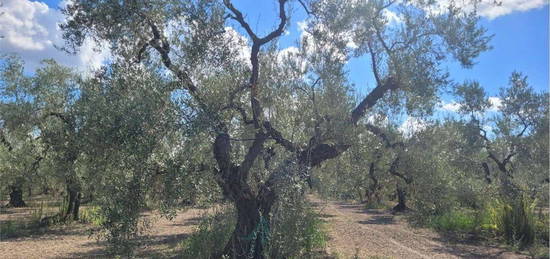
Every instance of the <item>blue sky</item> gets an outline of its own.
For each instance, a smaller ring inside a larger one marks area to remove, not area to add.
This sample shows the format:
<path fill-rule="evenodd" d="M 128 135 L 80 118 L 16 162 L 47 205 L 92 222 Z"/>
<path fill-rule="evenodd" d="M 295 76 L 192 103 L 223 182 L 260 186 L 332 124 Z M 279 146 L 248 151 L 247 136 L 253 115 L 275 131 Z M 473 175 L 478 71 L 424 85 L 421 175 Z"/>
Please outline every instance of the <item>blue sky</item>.
<path fill-rule="evenodd" d="M 499 88 L 507 85 L 509 75 L 514 71 L 518 71 L 527 75 L 532 86 L 539 91 L 548 91 L 549 79 L 548 75 L 549 63 L 548 41 L 549 37 L 549 8 L 547 4 L 542 7 L 524 11 L 516 11 L 506 15 L 499 16 L 493 19 L 482 18 L 481 24 L 488 30 L 488 34 L 494 35 L 491 44 L 493 49 L 481 54 L 477 60 L 477 64 L 471 69 L 464 69 L 455 63 L 447 64 L 452 79 L 460 83 L 466 80 L 475 80 L 480 82 L 491 96 L 497 95 Z M 274 1 L 235 0 L 235 5 L 244 11 L 250 24 L 261 32 L 266 32 L 277 24 L 276 15 L 272 12 L 278 9 Z M 361 90 L 368 84 L 372 85 L 373 79 L 369 73 L 364 73 L 362 67 L 369 66 L 368 59 L 352 59 L 348 64 L 350 80 Z M 292 12 L 292 22 L 289 30 L 290 34 L 281 39 L 281 47 L 291 46 L 301 36 L 296 22 L 304 19 L 305 15 L 303 9 L 297 8 Z"/>
<path fill-rule="evenodd" d="M 495 35 L 491 43 L 493 49 L 482 54 L 477 60 L 477 64 L 471 69 L 462 69 L 457 64 L 451 63 L 447 64 L 453 80 L 461 82 L 467 79 L 479 81 L 491 96 L 497 95 L 499 87 L 505 86 L 512 71 L 520 71 L 527 75 L 532 86 L 539 91 L 548 91 L 549 78 L 548 45 L 548 25 L 549 13 L 548 2 L 544 0 L 503 0 L 503 7 L 498 10 L 487 11 L 481 23 L 488 29 L 488 33 Z M 277 8 L 276 1 L 268 0 L 234 0 L 234 5 L 240 9 L 246 14 L 247 20 L 261 35 L 266 33 L 276 26 L 277 22 L 276 12 Z M 47 30 L 55 30 L 55 20 L 62 18 L 57 10 L 60 0 L 33 1 L 27 0 L 6 0 L 6 8 L 21 7 L 25 5 L 39 7 L 41 16 L 27 17 Z M 44 53 L 57 51 L 49 47 L 42 47 L 37 45 L 11 44 L 0 43 L 0 51 L 4 50 L 14 52 L 19 52 L 32 68 L 36 68 L 38 61 L 34 59 Z M 373 80 L 369 73 L 364 72 L 369 65 L 367 59 L 355 59 L 348 62 L 349 76 L 351 81 L 358 87 L 358 91 L 364 94 L 366 85 L 372 85 Z M 305 13 L 296 4 L 291 13 L 291 23 L 288 29 L 288 34 L 280 39 L 280 48 L 291 47 L 300 36 L 300 31 L 296 23 L 305 19 Z M 88 65 L 100 62 L 100 55 L 89 53 L 84 53 L 76 57 L 62 57 L 57 52 L 54 56 L 68 64 L 76 66 Z M 57 33 L 51 32 L 43 35 L 42 39 L 43 45 L 50 42 L 49 38 Z M 0 16 L 0 35 L 8 26 L 2 27 L 2 21 Z M 37 3 L 46 3 L 41 8 Z M 9 9 L 3 11 L 10 13 Z"/>

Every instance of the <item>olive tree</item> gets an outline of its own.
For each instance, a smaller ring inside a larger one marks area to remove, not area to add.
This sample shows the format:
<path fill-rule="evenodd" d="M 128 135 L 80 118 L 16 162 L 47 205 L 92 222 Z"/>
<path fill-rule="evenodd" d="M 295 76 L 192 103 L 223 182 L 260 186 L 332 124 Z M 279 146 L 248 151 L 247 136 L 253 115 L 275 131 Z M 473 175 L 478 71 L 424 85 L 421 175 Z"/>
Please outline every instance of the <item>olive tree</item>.
<path fill-rule="evenodd" d="M 518 175 L 533 173 L 529 178 L 543 184 L 547 178 L 544 168 L 548 168 L 548 159 L 539 157 L 534 160 L 532 149 L 540 150 L 536 140 L 544 137 L 547 132 L 545 125 L 548 115 L 548 95 L 544 93 L 537 93 L 527 84 L 527 77 L 519 73 L 514 73 L 510 76 L 509 87 L 502 87 L 498 96 L 501 104 L 497 106 L 491 103 L 486 93 L 477 82 L 470 82 L 457 86 L 455 91 L 460 100 L 461 106 L 460 111 L 464 116 L 464 131 L 467 141 L 466 145 L 472 146 L 484 154 L 485 158 L 480 163 L 489 184 L 495 179 L 500 183 L 500 194 L 506 198 L 513 198 L 520 194 L 522 188 L 514 179 Z"/>
<path fill-rule="evenodd" d="M 17 133 L 27 135 L 27 141 L 33 141 L 35 148 L 27 151 L 27 156 L 33 153 L 34 161 L 27 164 L 34 176 L 29 177 L 29 182 L 34 180 L 35 184 L 46 178 L 52 178 L 66 186 L 67 192 L 68 205 L 63 216 L 65 218 L 72 214 L 73 219 L 78 219 L 81 191 L 81 184 L 74 167 L 79 154 L 79 135 L 77 122 L 75 116 L 75 106 L 79 78 L 71 69 L 61 66 L 51 59 L 43 61 L 43 67 L 39 68 L 31 77 L 24 74 L 22 61 L 15 57 L 9 57 L 5 60 L 5 65 L 0 79 L 4 86 L 2 96 L 2 117 L 7 133 L 13 136 Z M 8 151 L 15 152 L 13 147 L 18 145 L 10 145 L 8 139 L 3 135 L 3 141 L 8 147 Z M 20 154 L 15 157 L 24 158 L 26 154 Z M 36 171 L 41 171 L 39 175 Z"/>
<path fill-rule="evenodd" d="M 190 120 L 200 124 L 211 147 L 211 157 L 215 163 L 211 170 L 224 196 L 236 205 L 237 221 L 234 232 L 222 253 L 234 257 L 264 258 L 265 234 L 258 226 L 270 221 L 271 210 L 286 179 L 293 178 L 303 182 L 317 166 L 325 161 L 339 156 L 352 146 L 353 129 L 384 98 L 391 107 L 403 107 L 412 113 L 429 113 L 437 98 L 438 91 L 448 83 L 446 71 L 440 66 L 446 58 L 456 60 L 466 67 L 472 66 L 474 57 L 488 48 L 489 39 L 478 25 L 475 11 L 463 10 L 452 4 L 442 10 L 432 1 L 349 1 L 335 0 L 301 1 L 277 0 L 275 16 L 279 19 L 273 30 L 263 35 L 256 32 L 241 11 L 230 0 L 218 1 L 205 0 L 189 1 L 96 1 L 76 0 L 69 3 L 64 11 L 68 19 L 62 25 L 67 51 L 77 51 L 87 37 L 110 47 L 117 62 L 126 62 L 128 66 L 143 67 L 163 72 L 169 86 L 187 102 L 178 109 L 194 111 Z M 305 20 L 307 34 L 298 45 L 298 59 L 303 61 L 304 66 L 273 60 L 278 38 L 283 37 L 291 18 L 289 11 L 292 6 L 304 9 L 309 17 Z M 373 88 L 356 104 L 349 96 L 349 85 L 344 65 L 353 56 L 367 56 L 371 62 L 370 71 L 376 80 Z M 227 38 L 241 30 L 247 38 L 248 59 L 238 58 L 244 47 Z M 276 162 L 266 168 L 259 166 L 259 157 L 269 157 L 271 147 L 276 147 Z M 317 89 L 327 97 L 321 108 L 311 90 L 304 96 L 302 89 Z M 391 11 L 401 18 L 398 25 L 389 22 L 387 15 Z M 244 134 L 249 138 L 235 138 Z"/>

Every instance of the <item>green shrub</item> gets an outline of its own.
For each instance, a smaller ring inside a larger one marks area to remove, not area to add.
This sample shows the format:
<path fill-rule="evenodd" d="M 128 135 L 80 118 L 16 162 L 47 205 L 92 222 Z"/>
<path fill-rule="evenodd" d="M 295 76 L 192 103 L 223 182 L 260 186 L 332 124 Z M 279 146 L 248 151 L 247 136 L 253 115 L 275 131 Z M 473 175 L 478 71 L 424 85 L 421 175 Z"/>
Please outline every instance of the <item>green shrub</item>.
<path fill-rule="evenodd" d="M 277 206 L 271 223 L 272 227 L 271 238 L 268 249 L 269 258 L 304 258 L 311 257 L 322 248 L 324 248 L 328 239 L 328 236 L 325 223 L 319 216 L 310 206 L 307 202 L 298 198 L 296 199 L 286 200 L 286 202 L 280 202 Z"/>
<path fill-rule="evenodd" d="M 534 213 L 534 209 L 536 202 L 529 201 L 527 198 L 521 198 L 519 197 L 515 199 L 507 202 L 496 202 L 496 206 L 492 208 L 493 212 L 493 224 L 498 232 L 508 244 L 516 246 L 517 245 L 519 249 L 523 249 L 533 244 L 535 240 L 536 221 Z"/>
<path fill-rule="evenodd" d="M 203 259 L 211 258 L 211 254 L 221 254 L 225 245 L 230 238 L 236 223 L 235 211 L 232 208 L 223 210 L 213 215 L 207 216 L 201 220 L 197 229 L 191 236 L 183 241 L 181 245 L 183 249 L 182 258 Z"/>
<path fill-rule="evenodd" d="M 101 214 L 100 208 L 97 206 L 92 206 L 94 207 L 85 208 L 81 208 L 79 218 L 80 222 L 85 223 L 90 223 L 96 226 L 100 226 L 106 221 L 105 216 Z"/>
<path fill-rule="evenodd" d="M 550 218 L 548 214 L 542 214 L 542 212 L 541 212 L 535 221 L 535 229 L 536 237 L 540 242 L 541 243 L 547 247 L 550 243 L 549 237 L 550 231 Z"/>
<path fill-rule="evenodd" d="M 435 229 L 439 231 L 454 232 L 474 232 L 478 225 L 478 220 L 476 217 L 475 213 L 469 211 L 463 210 L 453 210 L 438 216 L 434 216 L 430 221 L 430 226 Z"/>
<path fill-rule="evenodd" d="M 23 223 L 12 221 L 6 221 L 1 224 L 0 225 L 0 239 L 8 238 L 13 237 L 18 235 L 21 230 L 21 229 L 25 227 Z"/>

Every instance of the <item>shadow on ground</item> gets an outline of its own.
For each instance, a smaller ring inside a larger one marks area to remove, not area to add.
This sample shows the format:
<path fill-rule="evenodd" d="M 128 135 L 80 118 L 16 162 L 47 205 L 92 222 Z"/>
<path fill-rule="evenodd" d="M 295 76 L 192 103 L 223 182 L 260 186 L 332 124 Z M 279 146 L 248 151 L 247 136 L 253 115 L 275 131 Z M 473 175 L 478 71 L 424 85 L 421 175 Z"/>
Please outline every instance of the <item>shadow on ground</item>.
<path fill-rule="evenodd" d="M 383 225 L 392 224 L 394 223 L 393 216 L 381 215 L 383 216 L 373 216 L 371 219 L 363 221 L 358 221 L 358 223 L 363 224 L 374 224 Z"/>

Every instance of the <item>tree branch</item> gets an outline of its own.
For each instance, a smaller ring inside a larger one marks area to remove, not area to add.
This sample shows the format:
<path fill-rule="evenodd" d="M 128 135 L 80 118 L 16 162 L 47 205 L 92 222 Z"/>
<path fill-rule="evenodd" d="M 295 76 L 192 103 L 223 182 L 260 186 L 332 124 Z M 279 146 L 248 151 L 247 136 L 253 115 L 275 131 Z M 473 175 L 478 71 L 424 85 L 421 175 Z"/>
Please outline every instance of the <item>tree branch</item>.
<path fill-rule="evenodd" d="M 295 144 L 290 141 L 285 139 L 279 131 L 272 127 L 269 121 L 264 121 L 263 125 L 266 130 L 267 134 L 268 134 L 274 139 L 276 143 L 282 146 L 287 150 L 291 152 L 295 152 L 299 150 L 299 149 Z"/>
<path fill-rule="evenodd" d="M 308 15 L 312 15 L 313 13 L 309 10 L 307 6 L 303 1 L 304 0 L 298 0 L 298 1 L 302 7 L 303 7 L 305 11 Z"/>
<path fill-rule="evenodd" d="M 373 49 L 371 41 L 369 40 L 367 43 L 372 62 L 371 62 L 374 75 L 377 85 L 381 85 L 381 78 L 379 74 L 377 65 L 376 56 Z"/>
<path fill-rule="evenodd" d="M 256 158 L 260 155 L 263 148 L 263 145 L 267 138 L 265 134 L 261 132 L 255 133 L 255 138 L 246 155 L 243 161 L 239 167 L 238 173 L 241 179 L 241 181 L 246 182 L 248 178 L 250 170 L 253 165 Z"/>
<path fill-rule="evenodd" d="M 390 139 L 382 130 L 382 129 L 374 125 L 366 123 L 365 126 L 367 129 L 368 130 L 383 140 L 388 148 L 394 148 L 398 146 L 403 147 L 406 145 L 402 142 L 399 142 L 391 143 Z"/>
<path fill-rule="evenodd" d="M 392 162 L 392 163 L 389 170 L 390 174 L 391 174 L 400 178 L 404 180 L 405 182 L 405 183 L 409 184 L 413 181 L 411 177 L 408 177 L 402 174 L 397 171 L 398 163 L 400 159 L 399 156 Z"/>
<path fill-rule="evenodd" d="M 238 22 L 246 31 L 253 42 L 250 59 L 252 67 L 251 75 L 249 80 L 250 94 L 250 99 L 252 110 L 252 119 L 254 122 L 255 129 L 260 129 L 261 106 L 258 99 L 257 81 L 259 76 L 259 61 L 258 57 L 261 46 L 279 36 L 282 35 L 287 19 L 285 8 L 285 4 L 287 0 L 279 0 L 279 15 L 280 21 L 278 27 L 273 31 L 263 38 L 259 38 L 253 31 L 250 26 L 245 20 L 241 12 L 233 6 L 230 0 L 224 0 L 224 4 L 234 15 L 231 17 Z"/>
<path fill-rule="evenodd" d="M 183 82 L 184 86 L 190 93 L 196 97 L 196 93 L 197 89 L 187 73 L 187 72 L 181 70 L 174 66 L 171 60 L 169 55 L 170 51 L 170 45 L 163 36 L 159 28 L 153 22 L 146 18 L 147 22 L 151 29 L 153 36 L 153 38 L 147 43 L 151 46 L 160 54 L 162 62 L 167 69 L 174 73 L 179 80 Z M 142 50 L 148 46 L 144 45 L 140 51 Z"/>
<path fill-rule="evenodd" d="M 399 88 L 398 82 L 391 76 L 384 80 L 383 84 L 378 84 L 359 104 L 351 113 L 351 121 L 355 126 L 361 117 L 363 117 L 367 109 L 369 109 L 375 105 L 379 99 L 381 99 L 386 92 L 390 90 L 394 90 Z"/>

